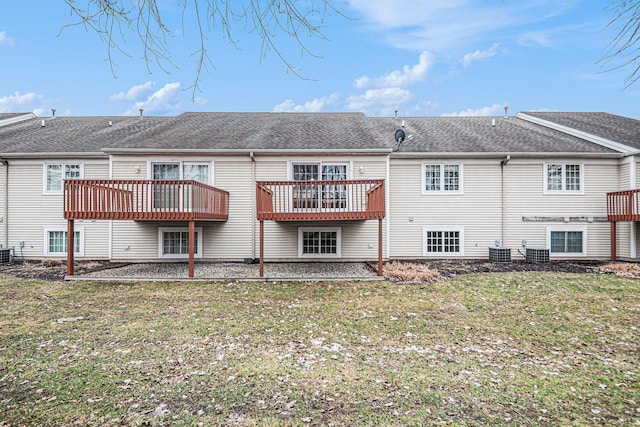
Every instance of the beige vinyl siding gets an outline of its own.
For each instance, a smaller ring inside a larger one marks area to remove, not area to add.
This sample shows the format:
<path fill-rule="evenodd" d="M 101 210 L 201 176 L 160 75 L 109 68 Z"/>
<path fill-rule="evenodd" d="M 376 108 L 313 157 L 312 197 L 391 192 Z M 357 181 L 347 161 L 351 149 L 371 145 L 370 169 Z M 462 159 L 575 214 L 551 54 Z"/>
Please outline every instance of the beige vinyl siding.
<path fill-rule="evenodd" d="M 507 166 L 507 246 L 522 249 L 522 240 L 527 240 L 527 247 L 548 248 L 547 233 L 549 227 L 574 226 L 583 226 L 587 228 L 587 258 L 595 258 L 604 259 L 609 257 L 609 224 L 605 222 L 585 222 L 573 221 L 565 222 L 564 217 L 607 217 L 606 193 L 619 185 L 618 167 L 617 160 L 598 160 L 580 159 L 564 160 L 560 159 L 538 160 L 526 160 L 512 159 Z M 555 162 L 583 164 L 584 186 L 584 194 L 544 194 L 545 163 Z M 522 217 L 562 217 L 563 221 L 524 221 Z"/>
<path fill-rule="evenodd" d="M 389 203 L 390 231 L 390 258 L 423 258 L 423 227 L 443 229 L 464 229 L 464 258 L 484 258 L 488 256 L 488 247 L 494 245 L 496 239 L 501 239 L 502 230 L 501 223 L 501 174 L 500 159 L 486 160 L 430 159 L 392 159 L 390 165 Z M 423 164 L 462 164 L 462 194 L 423 194 Z"/>
<path fill-rule="evenodd" d="M 236 261 L 252 257 L 252 223 L 256 217 L 253 202 L 252 166 L 250 156 L 246 156 L 214 157 L 199 157 L 187 156 L 155 157 L 151 158 L 113 157 L 111 166 L 114 179 L 147 179 L 149 162 L 172 162 L 176 161 L 189 162 L 211 162 L 212 183 L 215 187 L 229 192 L 229 219 L 225 222 L 196 221 L 196 227 L 202 227 L 203 248 L 202 259 Z M 113 221 L 113 259 L 118 260 L 154 260 L 158 258 L 158 227 L 188 227 L 188 222 L 153 222 Z M 140 167 L 140 173 L 136 172 L 136 167 Z"/>
<path fill-rule="evenodd" d="M 264 221 L 264 241 L 265 261 L 313 261 L 315 258 L 298 258 L 298 227 L 341 227 L 341 261 L 362 260 L 376 260 L 378 256 L 378 220 L 366 221 L 318 221 L 282 222 Z M 297 157 L 289 157 L 271 158 L 256 156 L 256 180 L 262 181 L 287 180 L 291 162 L 323 162 L 348 163 L 350 168 L 350 179 L 386 179 L 386 157 Z M 383 220 L 383 257 L 386 257 L 386 220 Z M 256 252 L 256 257 L 259 257 L 259 226 L 257 226 L 255 238 Z M 323 257 L 316 260 L 324 260 Z"/>
<path fill-rule="evenodd" d="M 108 174 L 108 164 L 106 160 L 66 159 L 62 161 L 58 159 L 53 160 L 10 160 L 9 177 L 10 188 L 8 196 L 9 204 L 9 220 L 8 247 L 16 247 L 16 255 L 29 259 L 40 259 L 45 257 L 45 229 L 59 229 L 66 230 L 68 224 L 63 215 L 63 194 L 43 194 L 43 164 L 48 163 L 83 164 L 84 178 L 105 178 Z M 84 229 L 84 259 L 103 259 L 108 257 L 108 225 L 102 222 L 86 221 L 76 221 L 76 226 Z M 24 241 L 24 248 L 19 247 L 20 241 Z"/>
<path fill-rule="evenodd" d="M 610 191 L 626 190 L 633 188 L 631 181 L 631 164 L 627 161 L 623 161 L 619 167 L 619 187 L 615 189 L 611 189 Z"/>

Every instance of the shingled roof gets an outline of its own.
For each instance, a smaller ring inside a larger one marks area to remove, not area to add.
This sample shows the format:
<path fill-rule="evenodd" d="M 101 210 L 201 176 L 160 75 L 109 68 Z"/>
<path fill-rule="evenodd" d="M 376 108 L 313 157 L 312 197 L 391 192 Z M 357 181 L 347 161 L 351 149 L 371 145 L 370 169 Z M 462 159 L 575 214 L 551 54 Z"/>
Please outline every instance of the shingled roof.
<path fill-rule="evenodd" d="M 134 150 L 174 150 L 178 148 L 184 150 L 347 150 L 367 151 L 379 149 L 386 151 L 388 147 L 380 137 L 376 129 L 362 113 L 185 113 L 168 120 L 157 126 L 145 128 L 112 146 L 112 148 Z"/>
<path fill-rule="evenodd" d="M 561 125 L 567 127 L 585 132 L 595 136 L 620 143 L 636 149 L 640 149 L 640 120 L 630 118 L 602 112 L 525 112 L 524 114 Z"/>
<path fill-rule="evenodd" d="M 0 127 L 0 151 L 1 155 L 46 154 L 67 154 L 72 153 L 100 155 L 106 155 L 102 150 L 108 146 L 118 145 L 119 141 L 136 134 L 145 128 L 152 128 L 170 118 L 164 117 L 146 117 L 142 119 L 138 117 L 60 117 L 46 119 L 34 118 L 9 125 Z"/>
<path fill-rule="evenodd" d="M 571 135 L 538 125 L 513 117 L 409 117 L 401 120 L 393 118 L 369 118 L 391 146 L 398 147 L 394 137 L 396 129 L 403 129 L 407 136 L 412 135 L 413 139 L 402 144 L 401 151 L 407 153 L 612 153 L 618 153 L 613 150 Z"/>
<path fill-rule="evenodd" d="M 185 113 L 177 116 L 167 117 L 148 116 L 142 117 L 72 117 L 32 118 L 0 126 L 0 156 L 77 155 L 105 156 L 109 153 L 122 152 L 175 152 L 238 151 L 337 152 L 387 153 L 397 149 L 394 133 L 404 124 L 403 131 L 414 138 L 402 144 L 401 153 L 445 154 L 449 153 L 470 154 L 529 153 L 533 155 L 550 153 L 622 155 L 620 151 L 556 129 L 516 117 L 411 117 L 400 120 L 395 118 L 369 118 L 361 113 Z M 640 121 L 603 113 L 526 113 L 585 131 L 616 142 L 639 148 Z"/>

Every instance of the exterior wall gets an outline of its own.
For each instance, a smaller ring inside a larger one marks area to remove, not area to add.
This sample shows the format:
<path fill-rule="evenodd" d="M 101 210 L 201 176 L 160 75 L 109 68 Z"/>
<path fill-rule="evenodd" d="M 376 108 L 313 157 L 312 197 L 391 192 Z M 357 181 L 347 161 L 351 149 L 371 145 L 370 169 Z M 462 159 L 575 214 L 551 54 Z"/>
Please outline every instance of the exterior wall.
<path fill-rule="evenodd" d="M 335 260 L 335 258 L 298 258 L 298 228 L 303 227 L 340 227 L 341 233 L 341 258 L 336 259 L 342 261 L 369 260 L 378 260 L 378 220 L 368 220 L 366 221 L 320 221 L 282 222 L 264 221 L 264 249 L 266 261 L 318 261 Z M 387 156 L 357 157 L 331 157 L 327 156 L 319 157 L 302 156 L 288 157 L 270 157 L 256 156 L 256 181 L 290 180 L 291 162 L 314 162 L 321 161 L 325 162 L 348 163 L 350 171 L 349 179 L 386 179 L 387 167 Z M 383 250 L 383 257 L 386 258 L 386 220 L 383 220 L 382 244 Z M 255 235 L 256 258 L 259 256 L 259 224 L 256 224 L 258 230 Z M 387 184 L 385 191 L 390 191 Z"/>
<path fill-rule="evenodd" d="M 113 157 L 111 166 L 113 179 L 149 179 L 148 173 L 151 162 L 191 161 L 204 162 L 211 162 L 213 179 L 211 185 L 229 192 L 229 219 L 225 222 L 196 221 L 196 227 L 202 227 L 203 241 L 202 259 L 232 261 L 241 261 L 252 257 L 252 224 L 255 219 L 255 211 L 253 194 L 255 185 L 252 181 L 252 163 L 250 157 L 246 156 L 226 156 L 222 157 L 156 156 L 152 158 L 138 157 Z M 188 227 L 188 222 L 168 222 L 112 221 L 112 259 L 120 261 L 158 260 L 159 246 L 158 228 L 163 227 Z M 164 262 L 172 259 L 162 258 Z"/>
<path fill-rule="evenodd" d="M 44 179 L 43 164 L 50 163 L 83 164 L 84 179 L 105 179 L 108 175 L 108 160 L 67 159 L 63 161 L 51 159 L 52 160 L 9 160 L 8 223 L 8 247 L 14 247 L 16 256 L 20 259 L 66 258 L 66 254 L 64 257 L 47 255 L 45 251 L 47 242 L 45 233 L 47 229 L 66 230 L 67 222 L 63 216 L 63 196 L 59 194 L 44 194 L 43 187 Z M 76 232 L 82 230 L 84 251 L 82 256 L 76 254 L 77 259 L 108 259 L 108 246 L 103 243 L 109 240 L 108 224 L 103 221 L 75 221 Z"/>
<path fill-rule="evenodd" d="M 464 240 L 464 255 L 457 255 L 453 257 L 478 258 L 488 257 L 488 246 L 495 246 L 495 239 L 502 239 L 501 170 L 500 159 L 483 160 L 435 159 L 396 159 L 391 159 L 389 184 L 390 258 L 422 258 L 424 249 L 423 234 L 424 227 L 447 229 L 462 228 Z M 462 164 L 462 194 L 430 194 L 422 192 L 424 164 Z M 431 257 L 443 258 L 433 254 Z"/>
<path fill-rule="evenodd" d="M 603 160 L 572 159 L 567 161 L 583 164 L 584 194 L 544 194 L 544 164 L 552 161 L 568 162 L 561 159 L 535 160 L 512 160 L 507 166 L 507 233 L 506 246 L 519 249 L 523 252 L 522 240 L 526 240 L 529 248 L 549 248 L 548 229 L 552 227 L 569 227 L 586 231 L 587 245 L 587 253 L 581 258 L 598 259 L 608 259 L 610 255 L 610 229 L 607 221 L 606 193 L 618 190 L 619 182 L 618 160 Z M 589 218 L 605 218 L 604 222 L 589 222 Z M 562 217 L 561 221 L 550 221 L 544 217 Z M 525 217 L 544 218 L 539 221 L 526 221 Z M 573 219 L 564 219 L 571 218 L 585 217 L 587 220 Z"/>

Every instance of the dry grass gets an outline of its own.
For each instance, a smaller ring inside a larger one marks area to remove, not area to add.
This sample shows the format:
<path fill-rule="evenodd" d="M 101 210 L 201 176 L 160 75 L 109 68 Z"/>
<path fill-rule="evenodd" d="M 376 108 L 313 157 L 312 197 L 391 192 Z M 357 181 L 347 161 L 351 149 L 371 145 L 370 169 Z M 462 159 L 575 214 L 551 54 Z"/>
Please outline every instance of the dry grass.
<path fill-rule="evenodd" d="M 405 282 L 427 282 L 439 277 L 439 273 L 436 269 L 431 269 L 427 266 L 423 264 L 418 264 L 411 262 L 392 261 L 385 264 L 384 269 L 386 277 L 391 280 Z"/>
<path fill-rule="evenodd" d="M 629 278 L 591 274 L 509 273 L 460 276 L 454 280 L 418 285 L 395 284 L 386 281 L 298 283 L 262 282 L 234 283 L 132 283 L 50 282 L 0 277 L 0 426 L 163 426 L 172 425 L 235 426 L 388 426 L 441 425 L 480 426 L 595 425 L 624 426 L 640 424 L 640 338 L 640 282 Z"/>
<path fill-rule="evenodd" d="M 618 275 L 628 277 L 640 277 L 640 265 L 635 263 L 610 263 L 602 266 L 599 269 L 601 272 L 606 273 Z"/>

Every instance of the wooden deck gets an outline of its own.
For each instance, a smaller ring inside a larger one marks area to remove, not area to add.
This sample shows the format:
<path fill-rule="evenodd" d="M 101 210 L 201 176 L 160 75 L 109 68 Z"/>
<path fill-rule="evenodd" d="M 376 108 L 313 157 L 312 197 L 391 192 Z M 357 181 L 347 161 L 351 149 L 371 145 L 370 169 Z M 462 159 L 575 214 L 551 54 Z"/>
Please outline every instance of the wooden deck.
<path fill-rule="evenodd" d="M 607 205 L 608 221 L 640 221 L 639 197 L 640 189 L 635 189 L 633 190 L 629 190 L 607 193 Z"/>
<path fill-rule="evenodd" d="M 313 221 L 382 219 L 385 215 L 385 197 L 384 180 L 342 180 L 336 181 L 320 180 L 318 181 L 262 181 L 256 183 L 256 197 L 257 219 L 261 221 L 265 220 L 278 221 Z"/>
<path fill-rule="evenodd" d="M 144 221 L 226 221 L 228 217 L 228 192 L 194 181 L 124 180 L 66 180 L 64 184 L 64 218 L 69 219 L 129 220 Z"/>

